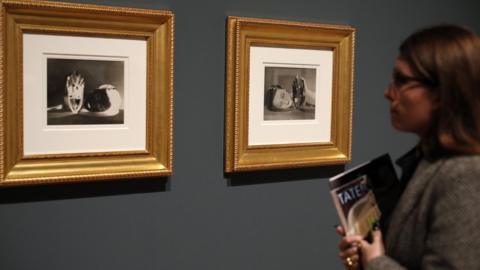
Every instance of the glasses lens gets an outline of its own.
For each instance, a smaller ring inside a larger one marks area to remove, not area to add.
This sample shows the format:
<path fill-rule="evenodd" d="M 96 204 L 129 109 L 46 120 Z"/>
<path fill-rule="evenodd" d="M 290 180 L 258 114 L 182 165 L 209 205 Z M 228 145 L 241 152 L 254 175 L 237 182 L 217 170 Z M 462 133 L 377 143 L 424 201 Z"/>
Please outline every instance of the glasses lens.
<path fill-rule="evenodd" d="M 394 86 L 398 88 L 400 88 L 406 84 L 411 81 L 416 80 L 416 79 L 405 75 L 398 71 L 394 71 L 392 77 Z"/>

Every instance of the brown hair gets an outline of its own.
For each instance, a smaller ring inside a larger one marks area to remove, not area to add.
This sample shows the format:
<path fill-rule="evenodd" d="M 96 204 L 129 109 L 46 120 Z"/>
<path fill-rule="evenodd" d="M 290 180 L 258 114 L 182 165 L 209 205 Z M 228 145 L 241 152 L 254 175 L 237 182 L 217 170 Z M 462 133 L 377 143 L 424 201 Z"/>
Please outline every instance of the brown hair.
<path fill-rule="evenodd" d="M 419 30 L 408 37 L 401 45 L 399 58 L 407 62 L 412 70 L 414 76 L 422 80 L 429 90 L 438 106 L 432 113 L 432 122 L 426 136 L 422 141 L 422 145 L 433 158 L 447 154 L 467 154 L 480 153 L 480 38 L 470 30 L 456 25 L 441 25 Z"/>

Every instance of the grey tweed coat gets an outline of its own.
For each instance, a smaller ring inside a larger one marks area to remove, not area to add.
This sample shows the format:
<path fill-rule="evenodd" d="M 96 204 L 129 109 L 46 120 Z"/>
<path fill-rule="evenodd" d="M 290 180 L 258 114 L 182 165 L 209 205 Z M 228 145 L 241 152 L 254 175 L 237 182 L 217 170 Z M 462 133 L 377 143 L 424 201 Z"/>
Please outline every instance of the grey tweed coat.
<path fill-rule="evenodd" d="M 452 269 L 465 270 L 480 270 L 480 156 L 461 156 L 438 160 L 431 162 L 424 159 L 420 162 L 416 171 L 410 180 L 393 213 L 389 229 L 384 238 L 386 254 L 371 261 L 364 269 L 369 270 L 414 270 L 418 269 L 427 270 L 448 270 Z"/>

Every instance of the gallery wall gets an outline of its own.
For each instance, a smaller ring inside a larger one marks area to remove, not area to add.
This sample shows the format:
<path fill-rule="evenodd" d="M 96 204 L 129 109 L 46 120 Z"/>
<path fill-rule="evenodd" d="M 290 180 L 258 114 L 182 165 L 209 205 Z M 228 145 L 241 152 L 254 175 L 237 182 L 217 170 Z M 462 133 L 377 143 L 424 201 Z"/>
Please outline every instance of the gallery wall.
<path fill-rule="evenodd" d="M 175 0 L 96 0 L 71 2 L 172 10 L 175 15 L 174 147 L 173 176 L 164 178 L 0 189 L 0 270 L 57 269 L 81 270 L 88 269 L 165 269 L 185 270 L 196 269 L 241 270 L 344 269 L 337 257 L 337 240 L 333 227 L 338 221 L 327 187 L 327 178 L 386 151 L 395 159 L 415 143 L 416 137 L 394 131 L 389 124 L 388 105 L 383 96 L 383 91 L 388 83 L 398 44 L 415 29 L 436 23 L 456 23 L 466 25 L 480 33 L 480 2 L 473 0 L 413 0 L 393 1 L 313 0 L 297 1 L 275 0 L 217 0 L 197 1 Z M 310 168 L 268 171 L 227 175 L 223 174 L 226 20 L 228 15 L 350 25 L 356 28 L 352 161 L 344 166 L 321 166 Z"/>

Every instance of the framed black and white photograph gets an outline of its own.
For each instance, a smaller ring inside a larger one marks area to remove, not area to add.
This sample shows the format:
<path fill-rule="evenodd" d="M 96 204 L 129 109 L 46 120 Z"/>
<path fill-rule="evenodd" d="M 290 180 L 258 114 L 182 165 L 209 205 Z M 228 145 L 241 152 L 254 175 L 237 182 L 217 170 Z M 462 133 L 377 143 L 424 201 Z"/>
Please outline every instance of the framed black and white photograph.
<path fill-rule="evenodd" d="M 48 56 L 46 60 L 47 62 L 47 125 L 115 125 L 124 124 L 124 109 L 123 102 L 125 97 L 124 93 L 125 77 L 125 61 L 119 60 L 96 59 L 89 57 L 62 58 L 59 56 Z"/>
<path fill-rule="evenodd" d="M 1 101 L 3 111 L 9 111 L 8 115 L 0 113 L 1 133 L 1 158 L 6 165 L 0 171 L 0 187 L 7 186 L 86 181 L 171 175 L 172 166 L 173 76 L 173 14 L 168 11 L 43 1 L 10 0 L 0 2 L 2 15 L 4 19 L 2 46 L 1 73 L 0 82 L 4 91 Z"/>
<path fill-rule="evenodd" d="M 346 163 L 350 160 L 353 68 L 354 29 L 348 26 L 238 17 L 228 17 L 227 66 L 225 136 L 225 172 L 236 172 Z"/>
<path fill-rule="evenodd" d="M 264 101 L 265 105 L 264 112 L 264 121 L 273 120 L 310 120 L 315 119 L 316 80 L 316 68 L 305 68 L 278 66 L 265 66 L 265 94 Z"/>

